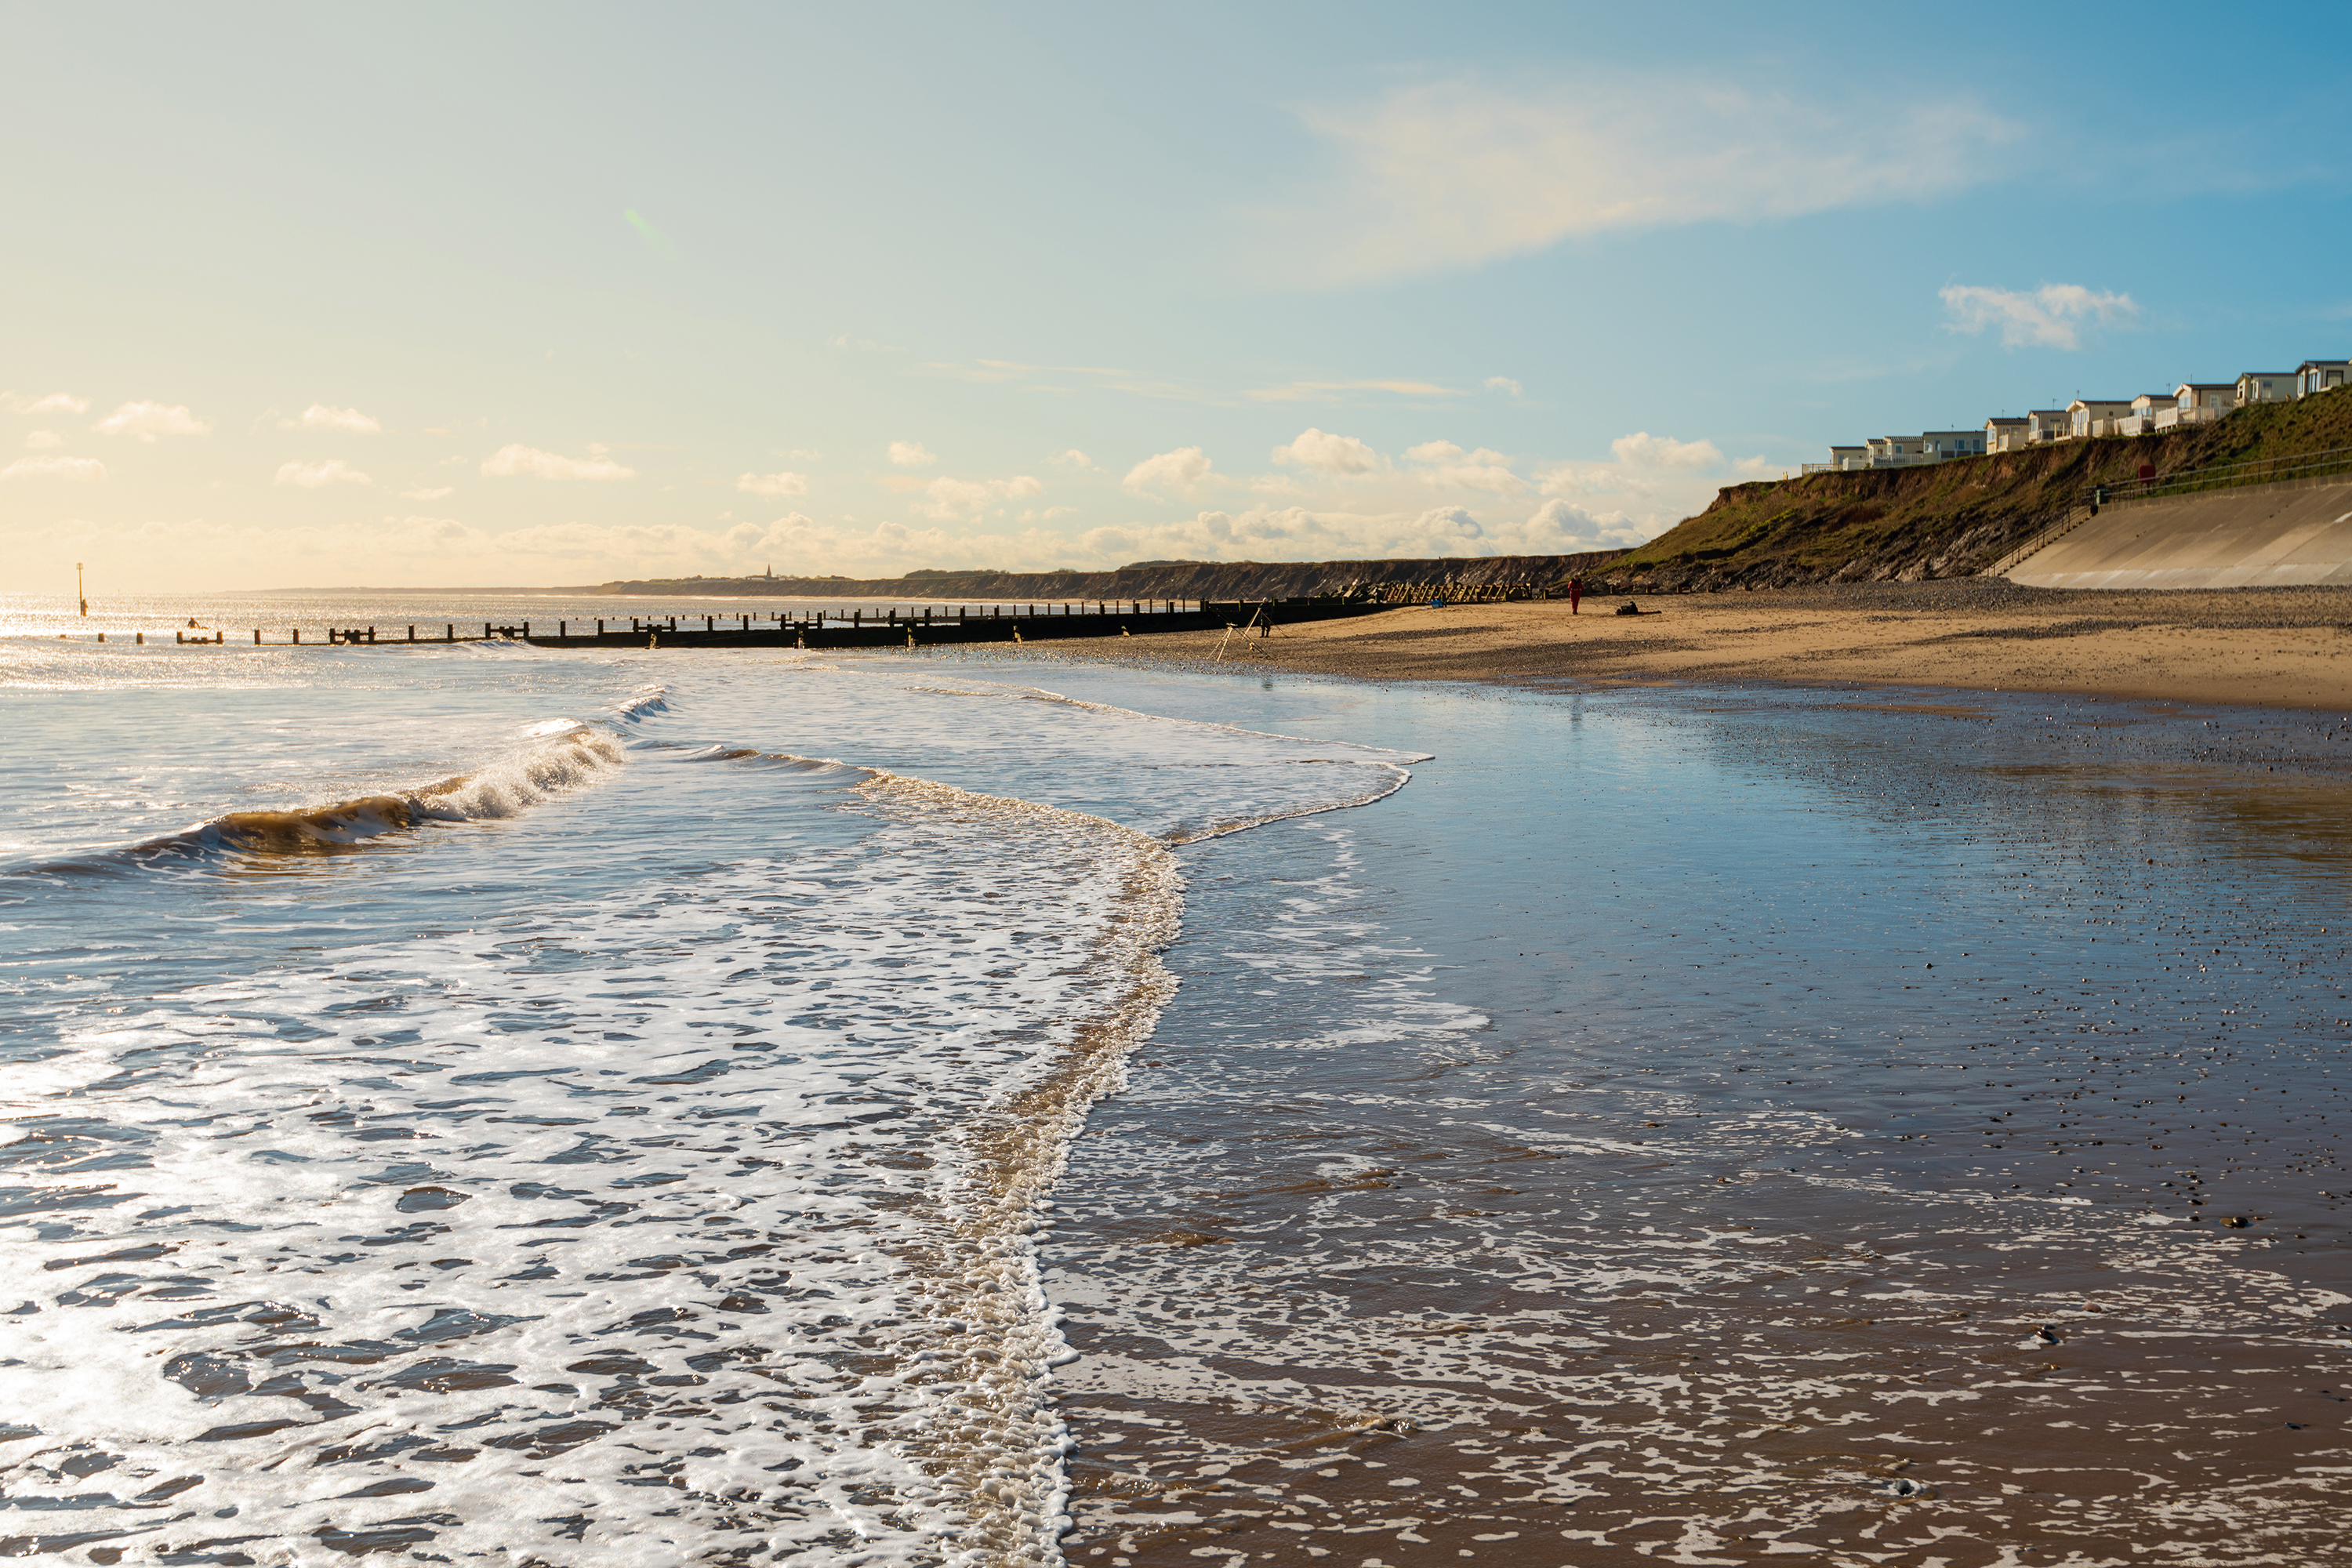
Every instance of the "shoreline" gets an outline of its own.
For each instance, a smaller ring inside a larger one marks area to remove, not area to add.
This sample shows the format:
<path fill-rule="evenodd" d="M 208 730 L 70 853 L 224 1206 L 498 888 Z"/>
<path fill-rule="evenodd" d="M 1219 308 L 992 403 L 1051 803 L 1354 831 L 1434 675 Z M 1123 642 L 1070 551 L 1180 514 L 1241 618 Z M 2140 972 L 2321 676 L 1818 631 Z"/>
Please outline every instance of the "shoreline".
<path fill-rule="evenodd" d="M 1275 668 L 1378 681 L 1462 681 L 1500 685 L 1604 687 L 1734 681 L 2016 692 L 2352 713 L 2352 587 L 2113 591 L 2028 588 L 1993 578 L 1684 594 L 1643 602 L 1641 616 L 1615 615 L 1623 596 L 1588 597 L 1579 616 L 1559 601 L 1403 607 L 1364 619 L 1282 627 L 1266 638 L 1191 632 L 1057 641 L 1055 655 L 1129 664 Z"/>

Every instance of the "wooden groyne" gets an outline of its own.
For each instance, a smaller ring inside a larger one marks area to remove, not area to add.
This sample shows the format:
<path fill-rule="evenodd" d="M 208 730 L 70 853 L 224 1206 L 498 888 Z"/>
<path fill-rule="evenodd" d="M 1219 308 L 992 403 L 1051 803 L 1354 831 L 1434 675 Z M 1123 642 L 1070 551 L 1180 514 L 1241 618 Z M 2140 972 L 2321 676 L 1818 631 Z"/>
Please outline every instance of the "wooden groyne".
<path fill-rule="evenodd" d="M 945 647 L 1229 629 L 1263 636 L 1286 625 L 1378 613 L 1386 606 L 1361 597 L 1229 602 L 1160 600 L 890 606 L 879 609 L 683 614 L 575 620 L 423 624 L 300 628 L 275 635 L 253 629 L 253 646 L 356 647 L 509 641 L 552 648 L 776 647 L 837 649 Z M 183 639 L 193 646 L 224 644 L 226 635 L 207 629 L 205 637 Z"/>
<path fill-rule="evenodd" d="M 1382 584 L 1370 591 L 1377 601 L 1385 605 L 1426 604 L 1435 600 L 1449 604 L 1502 603 L 1569 597 L 1567 580 L 1557 583 L 1539 583 L 1531 581 L 1473 582 L 1452 577 L 1418 582 Z"/>

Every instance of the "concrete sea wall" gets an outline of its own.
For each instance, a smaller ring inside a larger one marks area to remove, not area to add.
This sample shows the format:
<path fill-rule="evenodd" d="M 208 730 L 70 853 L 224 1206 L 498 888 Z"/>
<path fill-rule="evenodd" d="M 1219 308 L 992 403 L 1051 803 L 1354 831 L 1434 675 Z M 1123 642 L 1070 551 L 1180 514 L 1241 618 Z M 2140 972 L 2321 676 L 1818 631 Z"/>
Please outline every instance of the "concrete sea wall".
<path fill-rule="evenodd" d="M 2352 481 L 2340 475 L 2315 480 L 2264 485 L 2112 503 L 2004 574 L 2023 585 L 2086 589 L 2222 588 L 2352 583 Z"/>

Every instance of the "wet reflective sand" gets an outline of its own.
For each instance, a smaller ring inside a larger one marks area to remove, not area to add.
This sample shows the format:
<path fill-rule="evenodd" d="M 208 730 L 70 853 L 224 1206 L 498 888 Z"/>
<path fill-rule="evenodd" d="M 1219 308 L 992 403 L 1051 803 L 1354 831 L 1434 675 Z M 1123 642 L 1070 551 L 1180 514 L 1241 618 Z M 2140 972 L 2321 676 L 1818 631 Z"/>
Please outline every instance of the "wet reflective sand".
<path fill-rule="evenodd" d="M 1258 690 L 1236 722 L 1435 752 L 1408 789 L 1377 807 L 1187 849 L 1186 937 L 1167 957 L 1182 985 L 1124 1096 L 1102 1105 L 1075 1151 L 1041 1258 L 1079 1361 L 1063 1370 L 1081 1563 L 1807 1562 L 1920 1564 L 2339 1562 L 2352 1465 L 2352 1310 L 2342 1222 L 2347 1093 L 2347 727 L 2335 719 L 1973 697 L 1646 693 L 1596 698 L 1288 685 Z M 1106 675 L 1057 685 L 1170 713 L 1195 699 L 1150 676 Z"/>

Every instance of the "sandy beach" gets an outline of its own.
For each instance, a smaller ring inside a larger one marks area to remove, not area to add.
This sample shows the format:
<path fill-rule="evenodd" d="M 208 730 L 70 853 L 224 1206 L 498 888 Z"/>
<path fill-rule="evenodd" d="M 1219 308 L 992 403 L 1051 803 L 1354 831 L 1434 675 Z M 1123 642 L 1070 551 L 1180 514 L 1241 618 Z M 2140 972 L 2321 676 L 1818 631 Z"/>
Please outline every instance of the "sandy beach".
<path fill-rule="evenodd" d="M 2018 691 L 2352 711 L 2352 666 L 2344 658 L 2352 624 L 2352 588 L 2107 593 L 2024 588 L 2000 580 L 1963 579 L 1664 596 L 1643 601 L 1641 616 L 1614 615 L 1622 598 L 1587 599 L 1574 616 L 1564 601 L 1397 609 L 1370 618 L 1278 627 L 1270 637 L 1175 634 L 1118 642 L 1121 659 L 1239 661 L 1364 679 L 1613 685 L 1665 681 L 1769 681 Z M 1089 656 L 1103 650 L 1058 643 L 1055 651 Z"/>

